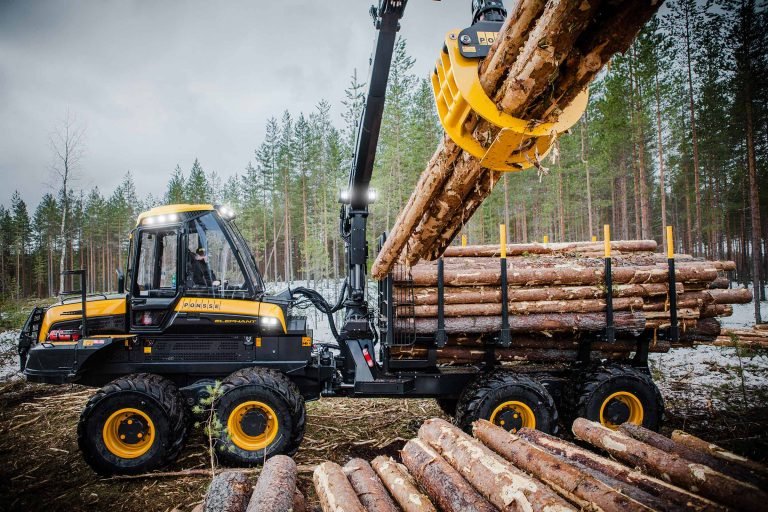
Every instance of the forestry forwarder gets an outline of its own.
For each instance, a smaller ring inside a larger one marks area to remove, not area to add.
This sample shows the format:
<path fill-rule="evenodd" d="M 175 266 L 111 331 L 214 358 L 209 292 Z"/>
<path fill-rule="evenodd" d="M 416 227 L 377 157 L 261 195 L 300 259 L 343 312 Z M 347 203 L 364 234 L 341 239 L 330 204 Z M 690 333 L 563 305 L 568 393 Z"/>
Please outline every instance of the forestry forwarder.
<path fill-rule="evenodd" d="M 510 371 L 496 365 L 492 345 L 507 346 L 515 342 L 504 327 L 488 348 L 489 358 L 483 365 L 444 368 L 435 363 L 435 349 L 444 345 L 442 306 L 429 355 L 423 360 L 394 360 L 389 347 L 414 343 L 417 337 L 409 327 L 407 298 L 393 296 L 393 281 L 402 289 L 403 276 L 391 275 L 379 283 L 377 316 L 366 301 L 367 221 L 371 178 L 393 48 L 406 0 L 382 0 L 371 11 L 378 34 L 372 59 L 368 96 L 362 113 L 348 187 L 342 194 L 340 231 L 346 245 L 348 273 L 339 302 L 331 306 L 315 291 L 299 287 L 274 295 L 267 295 L 257 265 L 235 223 L 232 210 L 211 205 L 173 205 L 155 208 L 140 215 L 131 235 L 126 275 L 119 273 L 117 295 L 88 295 L 85 270 L 67 271 L 80 280 L 80 291 L 64 292 L 60 304 L 34 309 L 21 332 L 19 346 L 22 367 L 29 382 L 72 383 L 102 387 L 88 402 L 78 423 L 78 442 L 86 461 L 99 473 L 140 473 L 168 464 L 180 453 L 188 432 L 192 407 L 215 390 L 214 409 L 222 427 L 215 434 L 218 460 L 230 465 L 254 465 L 275 454 L 293 454 L 299 448 L 305 429 L 305 401 L 322 397 L 432 397 L 466 429 L 480 417 L 512 430 L 526 426 L 553 433 L 558 430 L 558 405 L 571 417 L 579 414 L 613 427 L 628 420 L 657 430 L 663 410 L 660 396 L 647 371 L 647 339 L 639 336 L 637 357 L 623 366 L 605 367 L 590 361 L 589 338 L 582 339 L 580 357 L 567 368 L 551 372 L 530 365 Z M 450 53 L 454 65 L 485 56 L 507 13 L 499 0 L 473 0 L 473 26 L 449 34 L 441 59 Z M 314 343 L 304 317 L 292 315 L 292 307 L 309 303 L 327 315 L 336 343 Z M 441 120 L 448 131 L 452 114 L 441 110 L 441 84 L 433 77 Z M 333 312 L 345 311 L 340 331 L 334 325 Z M 493 169 L 510 162 L 510 149 L 501 164 L 489 164 Z M 609 321 L 604 339 L 613 340 Z"/>

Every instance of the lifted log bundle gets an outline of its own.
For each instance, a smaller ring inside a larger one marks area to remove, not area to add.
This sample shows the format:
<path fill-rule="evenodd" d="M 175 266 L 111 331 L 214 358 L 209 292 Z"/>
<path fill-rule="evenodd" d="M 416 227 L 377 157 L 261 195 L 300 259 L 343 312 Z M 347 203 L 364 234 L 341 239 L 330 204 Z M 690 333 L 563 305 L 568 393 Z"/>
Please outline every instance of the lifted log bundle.
<path fill-rule="evenodd" d="M 661 2 L 653 0 L 630 0 L 621 3 L 578 0 L 521 0 L 512 10 L 488 55 L 481 63 L 478 72 L 482 88 L 502 112 L 533 121 L 554 121 L 576 96 L 584 90 L 615 53 L 626 51 L 643 25 L 659 8 Z M 398 260 L 412 264 L 424 258 L 433 259 L 441 254 L 499 180 L 500 173 L 485 170 L 476 158 L 463 151 L 447 137 L 438 148 L 420 177 L 412 195 L 399 215 L 373 266 L 372 273 L 375 279 L 382 279 Z M 466 127 L 486 147 L 494 140 L 496 130 L 482 119 L 471 119 Z"/>

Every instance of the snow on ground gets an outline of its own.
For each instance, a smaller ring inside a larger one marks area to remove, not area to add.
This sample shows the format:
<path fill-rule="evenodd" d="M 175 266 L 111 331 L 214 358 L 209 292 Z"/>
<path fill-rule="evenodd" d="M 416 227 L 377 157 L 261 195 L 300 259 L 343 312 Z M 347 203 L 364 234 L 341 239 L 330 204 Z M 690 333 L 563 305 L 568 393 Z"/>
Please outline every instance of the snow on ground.
<path fill-rule="evenodd" d="M 665 354 L 651 354 L 649 358 L 653 377 L 664 397 L 668 410 L 678 410 L 681 416 L 686 416 L 685 411 L 701 411 L 722 410 L 768 404 L 768 353 L 749 351 L 742 348 L 719 347 L 708 345 L 701 345 L 691 348 L 676 348 Z"/>
<path fill-rule="evenodd" d="M 21 374 L 19 370 L 19 357 L 17 352 L 18 338 L 20 330 L 10 330 L 0 333 L 0 382 L 14 380 L 21 378 Z"/>

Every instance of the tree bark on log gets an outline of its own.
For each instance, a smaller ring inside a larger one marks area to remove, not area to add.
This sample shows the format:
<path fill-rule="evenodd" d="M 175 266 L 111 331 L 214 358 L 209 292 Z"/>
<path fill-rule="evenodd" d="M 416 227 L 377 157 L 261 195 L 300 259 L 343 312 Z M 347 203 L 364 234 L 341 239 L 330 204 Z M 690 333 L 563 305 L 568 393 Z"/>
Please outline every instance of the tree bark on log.
<path fill-rule="evenodd" d="M 344 472 L 357 495 L 360 502 L 368 512 L 398 512 L 398 509 L 380 480 L 369 463 L 361 458 L 354 458 L 347 463 L 343 468 Z"/>
<path fill-rule="evenodd" d="M 508 267 L 508 283 L 513 286 L 528 286 L 587 285 L 589 286 L 604 284 L 604 272 L 602 268 L 576 266 L 574 265 L 548 268 L 518 267 Z M 455 286 L 500 285 L 500 270 L 497 261 L 493 264 L 474 267 L 446 265 L 444 269 L 444 285 Z M 664 283 L 669 279 L 667 269 L 655 267 L 617 267 L 612 270 L 613 283 L 617 285 L 630 284 Z M 675 277 L 677 282 L 689 283 L 698 282 L 706 283 L 713 281 L 718 277 L 715 269 L 702 266 L 676 267 Z M 410 270 L 414 286 L 437 286 L 437 271 L 435 265 L 417 265 Z"/>
<path fill-rule="evenodd" d="M 484 348 L 472 349 L 459 347 L 436 348 L 436 362 L 440 364 L 467 364 L 481 362 L 488 358 L 489 351 L 493 350 L 494 360 L 501 362 L 525 361 L 529 362 L 550 363 L 570 362 L 576 360 L 578 356 L 578 349 L 538 349 L 524 348 L 518 349 L 496 348 Z M 590 351 L 590 360 L 621 360 L 628 359 L 631 352 L 636 350 L 636 345 L 632 348 L 618 347 L 614 349 L 608 348 Z M 390 352 L 391 357 L 396 360 L 419 359 L 426 359 L 429 349 L 425 347 L 391 347 Z M 668 351 L 668 347 L 659 343 L 656 347 L 651 347 L 650 352 L 655 353 Z"/>
<path fill-rule="evenodd" d="M 294 495 L 296 490 L 297 466 L 292 458 L 284 455 L 276 455 L 266 460 L 260 474 L 245 512 L 288 512 L 293 509 Z"/>
<path fill-rule="evenodd" d="M 722 329 L 722 336 L 728 336 L 732 335 L 737 336 L 742 336 L 750 338 L 760 339 L 764 339 L 768 340 L 768 331 L 753 329 L 752 330 L 746 329 Z"/>
<path fill-rule="evenodd" d="M 521 437 L 547 451 L 566 458 L 618 481 L 623 482 L 631 487 L 636 487 L 668 504 L 667 510 L 687 510 L 700 512 L 713 511 L 725 512 L 726 508 L 706 499 L 678 487 L 607 458 L 600 456 L 593 452 L 537 430 L 523 428 L 517 434 Z"/>
<path fill-rule="evenodd" d="M 649 511 L 653 509 L 623 494 L 592 475 L 588 469 L 579 468 L 574 464 L 538 447 L 524 439 L 484 420 L 480 420 L 473 425 L 473 434 L 488 447 L 518 467 L 557 489 L 572 501 L 584 508 L 592 503 L 604 511 Z"/>
<path fill-rule="evenodd" d="M 342 469 L 338 464 L 327 461 L 317 466 L 313 473 L 313 479 L 315 490 L 322 508 L 324 512 L 366 512 L 352 487 Z"/>
<path fill-rule="evenodd" d="M 444 459 L 434 450 L 426 444 L 418 439 L 411 439 L 404 447 L 401 452 L 401 457 L 405 465 L 416 480 L 427 493 L 433 502 L 442 510 L 446 512 L 495 512 L 496 508 L 484 498 Z"/>
<path fill-rule="evenodd" d="M 508 303 L 508 312 L 512 315 L 527 315 L 533 313 L 541 314 L 576 313 L 597 313 L 606 311 L 606 301 L 602 299 L 587 300 L 537 301 L 513 302 Z M 501 315 L 502 309 L 502 303 L 481 303 L 479 304 L 466 304 L 444 305 L 444 317 L 488 316 Z M 613 299 L 613 311 L 625 311 L 643 309 L 643 298 L 630 297 Z M 423 305 L 414 307 L 414 317 L 436 317 L 438 313 L 438 305 Z"/>
<path fill-rule="evenodd" d="M 549 80 L 549 74 L 556 71 L 560 59 L 565 57 L 579 34 L 583 31 L 599 4 L 601 0 L 564 0 L 556 2 L 547 2 L 543 12 L 527 35 L 519 54 L 507 72 L 504 83 L 492 93 L 486 91 L 501 111 L 514 115 L 522 113 L 525 106 L 531 98 L 542 92 Z M 455 212 L 460 209 L 463 200 L 486 171 L 475 158 L 465 152 L 458 160 L 453 170 L 446 179 L 439 194 L 435 196 L 429 209 L 412 232 L 408 241 L 409 252 L 404 255 L 407 262 L 412 265 L 429 252 L 430 248 L 451 223 Z M 473 136 L 489 145 L 497 131 L 483 119 L 476 125 Z"/>
<path fill-rule="evenodd" d="M 372 267 L 371 273 L 374 279 L 380 280 L 389 272 L 392 266 L 401 256 L 411 235 L 453 171 L 454 164 L 462 151 L 447 135 L 430 160 L 425 171 L 421 174 L 413 192 L 406 204 L 400 212 Z M 487 56 L 480 64 L 479 73 L 480 82 L 486 94 L 492 94 L 500 87 L 500 82 L 517 58 L 532 26 L 543 10 L 545 1 L 541 0 L 533 0 L 524 2 L 519 2 L 505 22 Z"/>
<path fill-rule="evenodd" d="M 479 73 L 482 87 L 502 111 L 518 116 L 536 113 L 541 117 L 546 114 L 550 121 L 586 87 L 615 52 L 626 48 L 647 19 L 657 10 L 661 2 L 636 0 L 622 3 L 620 8 L 607 2 L 603 10 L 600 1 L 564 1 L 548 2 L 539 16 L 541 2 L 521 2 L 500 32 L 492 54 L 481 63 Z M 445 165 L 435 172 L 428 168 L 419 180 L 419 185 L 400 214 L 388 239 L 374 264 L 373 276 L 380 280 L 399 257 L 415 258 L 439 254 L 451 241 L 461 225 L 465 223 L 491 191 L 499 176 L 497 172 L 486 172 L 475 159 L 456 150 L 446 142 L 442 151 L 449 154 Z M 474 131 L 474 137 L 487 145 L 495 134 L 486 123 L 473 120 L 467 128 Z M 423 178 L 427 173 L 434 177 L 431 184 Z M 519 15 L 527 9 L 530 14 L 526 17 Z M 511 34 L 512 29 L 518 29 L 519 33 Z M 578 41 L 579 50 L 573 50 Z M 605 34 L 601 39 L 596 32 Z"/>
<path fill-rule="evenodd" d="M 714 346 L 729 347 L 738 347 L 758 349 L 768 349 L 768 340 L 763 338 L 757 339 L 751 339 L 737 336 L 735 340 L 730 337 L 720 336 L 710 343 Z"/>
<path fill-rule="evenodd" d="M 675 441 L 688 447 L 694 450 L 700 451 L 723 460 L 729 463 L 741 466 L 752 472 L 765 478 L 768 478 L 768 466 L 756 462 L 731 452 L 715 444 L 707 442 L 695 436 L 679 430 L 673 430 L 671 438 Z"/>
<path fill-rule="evenodd" d="M 748 482 L 760 488 L 768 488 L 768 481 L 743 467 L 729 463 L 703 452 L 699 451 L 638 425 L 624 424 L 619 427 L 619 430 L 633 438 L 666 452 L 675 454 L 689 461 L 705 465 L 727 476 Z"/>
<path fill-rule="evenodd" d="M 582 340 L 577 336 L 570 334 L 565 335 L 556 333 L 551 335 L 540 335 L 516 336 L 511 346 L 516 349 L 557 349 L 566 350 L 578 348 Z M 486 335 L 475 337 L 452 336 L 447 339 L 446 348 L 467 349 L 480 349 L 492 347 L 496 347 L 494 336 Z M 593 350 L 600 351 L 634 351 L 637 347 L 637 340 L 633 339 L 619 338 L 612 343 L 597 341 L 592 341 L 590 345 Z M 650 344 L 651 352 L 666 352 L 672 347 L 669 340 L 658 339 Z M 417 341 L 414 345 L 396 348 L 404 350 L 433 347 L 432 343 L 422 344 Z"/>
<path fill-rule="evenodd" d="M 585 314 L 534 314 L 523 316 L 509 316 L 509 324 L 511 332 L 518 333 L 565 332 L 590 331 L 601 331 L 606 327 L 605 315 L 597 313 Z M 445 318 L 445 330 L 447 334 L 457 334 L 498 332 L 501 328 L 501 316 L 475 316 L 459 318 Z M 619 312 L 614 315 L 614 323 L 617 333 L 633 335 L 638 335 L 644 331 L 646 326 L 645 315 L 639 312 L 635 313 Z M 431 334 L 437 332 L 437 318 L 415 318 L 414 325 L 416 334 Z"/>
<path fill-rule="evenodd" d="M 508 287 L 508 302 L 537 301 L 579 300 L 600 299 L 606 298 L 605 288 L 600 286 L 554 286 L 550 287 L 528 288 Z M 501 303 L 501 287 L 474 286 L 474 287 L 445 287 L 444 292 L 444 304 L 468 304 Z M 615 298 L 644 297 L 666 297 L 669 287 L 663 283 L 655 284 L 638 284 L 618 285 L 613 287 L 611 295 Z M 436 287 L 420 287 L 413 289 L 414 303 L 419 306 L 438 304 L 438 292 Z M 683 283 L 677 283 L 676 290 L 678 295 L 683 293 Z M 408 290 L 395 287 L 395 296 Z"/>
<path fill-rule="evenodd" d="M 378 456 L 370 463 L 376 472 L 384 485 L 404 512 L 436 512 L 436 510 L 427 496 L 422 493 L 413 479 L 404 466 L 396 462 L 390 457 Z"/>
<path fill-rule="evenodd" d="M 204 501 L 203 508 L 205 512 L 244 512 L 248 504 L 253 488 L 246 474 L 238 471 L 225 471 L 215 475 L 210 484 L 207 490 Z"/>
<path fill-rule="evenodd" d="M 299 489 L 295 489 L 294 493 L 293 502 L 293 507 L 292 512 L 306 512 L 308 511 L 305 497 Z"/>
<path fill-rule="evenodd" d="M 658 9 L 662 2 L 655 0 L 626 2 L 606 2 L 593 23 L 578 39 L 560 69 L 556 79 L 548 89 L 548 93 L 541 96 L 543 100 L 535 103 L 529 107 L 526 117 L 536 119 L 556 118 L 559 112 L 572 101 L 578 93 L 591 83 L 595 76 L 610 60 L 614 54 L 625 51 L 630 47 L 638 32 Z"/>
<path fill-rule="evenodd" d="M 745 510 L 754 511 L 763 510 L 768 500 L 768 494 L 754 486 L 731 478 L 703 465 L 690 462 L 674 454 L 670 454 L 634 439 L 617 431 L 613 431 L 597 423 L 579 417 L 572 426 L 573 433 L 579 438 L 609 453 L 616 458 L 647 473 L 665 480 L 723 504 Z"/>
<path fill-rule="evenodd" d="M 548 487 L 508 464 L 505 460 L 491 450 L 456 427 L 443 420 L 435 418 L 425 421 L 419 429 L 418 437 L 433 447 L 446 460 L 489 501 L 500 510 L 507 511 L 528 510 L 532 511 L 573 510 L 569 504 Z"/>
<path fill-rule="evenodd" d="M 531 255 L 550 255 L 554 254 L 569 255 L 579 255 L 583 253 L 595 253 L 599 255 L 603 255 L 604 246 L 602 242 L 566 242 L 562 243 L 547 243 L 507 244 L 507 257 Z M 501 248 L 497 245 L 484 245 L 452 246 L 447 248 L 443 254 L 443 258 L 454 257 L 488 257 L 499 258 Z M 612 254 L 643 252 L 655 252 L 658 244 L 653 240 L 620 240 L 611 242 Z"/>

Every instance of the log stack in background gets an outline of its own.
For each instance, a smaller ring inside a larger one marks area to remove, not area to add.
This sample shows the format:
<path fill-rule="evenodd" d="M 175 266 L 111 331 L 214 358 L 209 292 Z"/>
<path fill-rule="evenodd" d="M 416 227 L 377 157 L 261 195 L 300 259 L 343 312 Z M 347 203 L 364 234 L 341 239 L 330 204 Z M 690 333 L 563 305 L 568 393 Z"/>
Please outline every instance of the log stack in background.
<path fill-rule="evenodd" d="M 625 425 L 614 431 L 584 419 L 578 419 L 573 426 L 574 435 L 591 448 L 582 447 L 536 430 L 522 429 L 514 435 L 484 420 L 474 423 L 474 438 L 442 419 L 430 419 L 422 425 L 416 438 L 408 441 L 401 452 L 402 465 L 389 457 L 378 456 L 370 465 L 356 458 L 343 468 L 333 463 L 322 463 L 315 472 L 315 487 L 325 512 L 391 510 L 407 511 L 557 511 L 579 510 L 624 511 L 691 511 L 762 510 L 768 496 L 765 491 L 768 468 L 677 430 L 671 439 L 637 426 Z M 363 489 L 355 488 L 355 478 L 364 481 Z M 605 457 L 597 452 L 607 453 L 614 458 Z"/>
<path fill-rule="evenodd" d="M 603 245 L 589 242 L 562 244 L 511 244 L 507 245 L 509 326 L 513 337 L 512 348 L 494 350 L 497 360 L 552 362 L 574 360 L 581 334 L 600 332 L 605 329 L 606 294 L 603 258 L 593 257 Z M 447 345 L 437 351 L 439 363 L 465 364 L 485 359 L 485 346 L 501 329 L 501 296 L 498 246 L 451 247 L 444 258 L 444 310 Z M 669 329 L 670 324 L 668 270 L 667 261 L 655 252 L 655 241 L 632 240 L 612 242 L 612 294 L 617 343 L 593 343 L 594 359 L 624 359 L 638 347 L 632 337 L 645 332 Z M 732 304 L 751 302 L 753 296 L 748 289 L 729 289 L 725 273 L 735 268 L 734 262 L 697 260 L 687 255 L 676 255 L 676 288 L 680 344 L 689 346 L 695 342 L 714 342 L 720 333 L 719 317 L 732 315 Z M 410 281 L 394 281 L 395 296 L 412 300 L 414 307 L 396 308 L 398 324 L 426 338 L 412 346 L 392 347 L 391 356 L 402 359 L 423 358 L 431 344 L 429 336 L 436 332 L 438 311 L 437 262 L 421 262 L 404 274 Z M 671 342 L 660 339 L 650 345 L 651 352 L 667 352 Z M 753 336 L 768 337 L 764 331 Z"/>
<path fill-rule="evenodd" d="M 478 74 L 484 90 L 502 112 L 536 123 L 556 121 L 560 113 L 595 77 L 615 53 L 626 51 L 646 21 L 658 10 L 663 0 L 518 0 L 509 10 L 509 15 L 488 55 L 479 65 Z M 422 259 L 434 259 L 443 253 L 463 226 L 493 189 L 502 174 L 482 168 L 477 160 L 446 137 L 427 165 L 408 201 L 400 213 L 373 265 L 372 274 L 375 279 L 383 279 L 397 261 L 413 264 Z M 497 129 L 481 119 L 469 119 L 467 129 L 487 148 L 494 139 Z"/>

